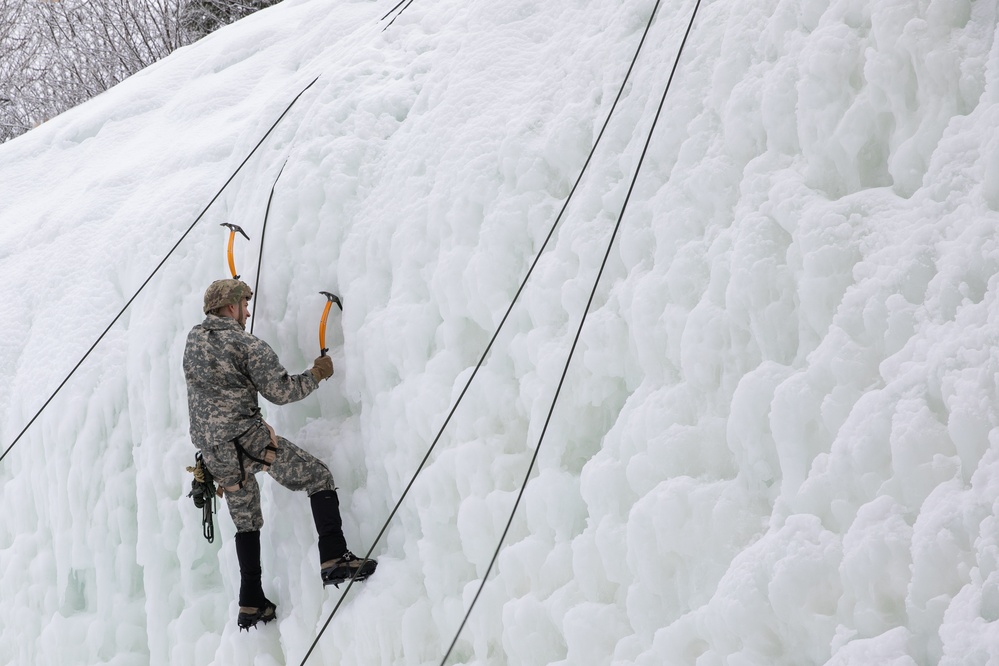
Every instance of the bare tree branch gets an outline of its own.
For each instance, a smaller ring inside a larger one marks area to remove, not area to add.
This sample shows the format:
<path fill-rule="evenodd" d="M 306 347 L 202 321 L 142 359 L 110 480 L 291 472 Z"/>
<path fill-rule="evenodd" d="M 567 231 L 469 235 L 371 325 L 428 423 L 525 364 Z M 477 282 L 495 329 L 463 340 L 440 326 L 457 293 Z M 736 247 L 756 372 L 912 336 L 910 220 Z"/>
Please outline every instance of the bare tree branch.
<path fill-rule="evenodd" d="M 273 4 L 277 0 L 0 0 L 0 143 L 20 135 L 50 118 L 100 93 L 179 48 L 196 40 L 220 27 Z"/>

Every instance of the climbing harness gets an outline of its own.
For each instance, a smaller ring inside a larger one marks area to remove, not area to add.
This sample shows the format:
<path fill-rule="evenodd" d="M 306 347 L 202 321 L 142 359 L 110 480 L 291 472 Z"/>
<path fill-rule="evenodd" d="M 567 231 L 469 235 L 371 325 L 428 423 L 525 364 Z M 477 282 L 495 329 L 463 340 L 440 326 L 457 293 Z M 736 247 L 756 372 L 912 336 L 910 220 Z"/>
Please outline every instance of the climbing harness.
<path fill-rule="evenodd" d="M 235 446 L 240 472 L 240 480 L 235 486 L 225 487 L 216 484 L 214 478 L 204 462 L 201 451 L 197 452 L 195 456 L 195 465 L 186 467 L 186 470 L 194 475 L 192 482 L 191 491 L 188 495 L 193 500 L 195 507 L 203 510 L 203 534 L 209 543 L 214 542 L 214 533 L 213 514 L 217 509 L 217 498 L 223 496 L 225 492 L 235 492 L 243 488 L 247 475 L 245 468 L 244 457 L 262 465 L 265 471 L 272 463 L 251 454 L 237 442 L 238 438 L 231 443 Z M 272 452 L 276 455 L 279 448 L 270 442 L 264 449 Z"/>
<path fill-rule="evenodd" d="M 273 462 L 268 462 L 251 454 L 242 446 L 237 443 L 233 443 L 236 449 L 238 463 L 240 470 L 240 480 L 236 486 L 225 488 L 229 492 L 234 492 L 243 488 L 248 475 L 245 469 L 244 457 L 262 465 L 262 471 L 267 471 Z M 278 448 L 272 444 L 268 444 L 265 448 L 266 451 L 272 451 L 276 455 Z"/>

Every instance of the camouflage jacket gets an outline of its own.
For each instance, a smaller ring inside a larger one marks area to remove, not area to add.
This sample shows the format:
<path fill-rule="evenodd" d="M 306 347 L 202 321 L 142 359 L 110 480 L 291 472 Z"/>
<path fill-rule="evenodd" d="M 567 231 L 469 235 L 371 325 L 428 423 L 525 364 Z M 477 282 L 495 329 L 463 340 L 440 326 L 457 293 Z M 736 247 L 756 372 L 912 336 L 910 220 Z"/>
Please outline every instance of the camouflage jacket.
<path fill-rule="evenodd" d="M 191 437 L 195 446 L 200 449 L 210 445 L 219 445 L 233 440 L 261 421 L 258 393 L 274 404 L 284 404 L 303 399 L 319 386 L 310 371 L 297 375 L 289 375 L 270 346 L 244 330 L 235 319 L 208 315 L 204 321 L 193 328 L 188 335 L 183 363 L 187 386 Z"/>

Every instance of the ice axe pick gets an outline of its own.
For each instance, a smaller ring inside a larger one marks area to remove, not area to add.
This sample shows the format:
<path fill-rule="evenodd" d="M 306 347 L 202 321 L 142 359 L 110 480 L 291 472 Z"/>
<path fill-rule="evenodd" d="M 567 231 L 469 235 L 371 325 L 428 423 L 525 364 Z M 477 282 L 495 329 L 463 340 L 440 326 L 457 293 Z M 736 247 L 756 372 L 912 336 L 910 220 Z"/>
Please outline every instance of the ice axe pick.
<path fill-rule="evenodd" d="M 223 223 L 219 226 L 227 227 L 230 231 L 227 252 L 228 265 L 233 279 L 239 279 L 240 276 L 236 273 L 235 265 L 233 255 L 233 249 L 235 236 L 238 231 L 245 239 L 250 240 L 246 233 L 237 225 L 229 223 Z"/>
<path fill-rule="evenodd" d="M 325 343 L 326 327 L 328 317 L 332 304 L 336 303 L 342 313 L 343 308 L 339 297 L 329 292 L 321 291 L 320 294 L 327 297 L 327 301 L 321 319 L 319 331 L 319 339 L 321 350 L 321 356 L 325 356 L 328 350 Z"/>

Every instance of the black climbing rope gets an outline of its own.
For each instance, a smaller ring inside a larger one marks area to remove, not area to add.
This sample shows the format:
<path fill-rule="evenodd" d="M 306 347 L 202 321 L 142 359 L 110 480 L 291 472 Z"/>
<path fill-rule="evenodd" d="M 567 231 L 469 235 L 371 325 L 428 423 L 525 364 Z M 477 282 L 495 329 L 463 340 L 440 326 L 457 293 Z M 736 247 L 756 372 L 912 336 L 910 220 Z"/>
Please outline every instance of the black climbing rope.
<path fill-rule="evenodd" d="M 385 19 L 401 6 L 411 0 L 400 0 L 396 5 L 383 16 L 382 16 L 380 20 L 384 20 Z"/>
<path fill-rule="evenodd" d="M 658 123 L 684 48 L 693 26 L 701 0 L 697 0 L 660 101 L 618 218 L 608 243 L 604 256 L 578 327 L 553 398 L 540 436 L 523 482 L 491 560 L 482 578 L 481 582 L 451 643 L 439 666 L 444 666 L 452 652 L 465 625 L 482 592 L 501 551 L 503 543 L 510 529 L 537 461 L 543 440 L 546 434 L 590 309 L 606 266 L 649 147 L 654 132 Z"/>
<path fill-rule="evenodd" d="M 614 100 L 580 172 L 540 248 L 512 300 L 474 369 L 464 385 L 422 460 L 363 558 L 365 561 L 370 558 L 442 437 L 445 430 L 489 354 L 492 348 L 560 223 L 591 162 L 628 83 L 639 55 L 643 47 L 661 1 L 656 1 L 647 24 Z M 352 577 L 299 665 L 304 666 L 315 649 L 319 641 L 343 603 L 355 581 Z"/>
<path fill-rule="evenodd" d="M 260 247 L 258 257 L 258 262 L 254 287 L 253 292 L 255 300 L 255 311 L 260 301 L 259 294 L 259 286 L 266 229 L 271 206 L 277 183 L 280 178 L 287 163 L 287 158 L 276 175 L 272 185 L 266 206 L 262 226 L 260 241 Z M 252 335 L 256 318 L 251 318 L 250 333 Z"/>
<path fill-rule="evenodd" d="M 392 9 L 383 16 L 380 20 L 384 20 L 399 8 L 402 7 L 396 15 L 383 30 L 383 31 L 392 25 L 398 16 L 408 8 L 412 4 L 413 0 L 400 0 Z"/>
<path fill-rule="evenodd" d="M 13 441 L 0 456 L 1 462 L 37 419 L 77 370 L 93 351 L 169 258 L 181 243 L 190 233 L 244 166 L 303 94 L 319 79 L 318 75 L 297 94 L 254 147 L 243 160 L 188 228 L 160 262 L 82 357 L 76 364 L 38 411 L 24 427 Z"/>

